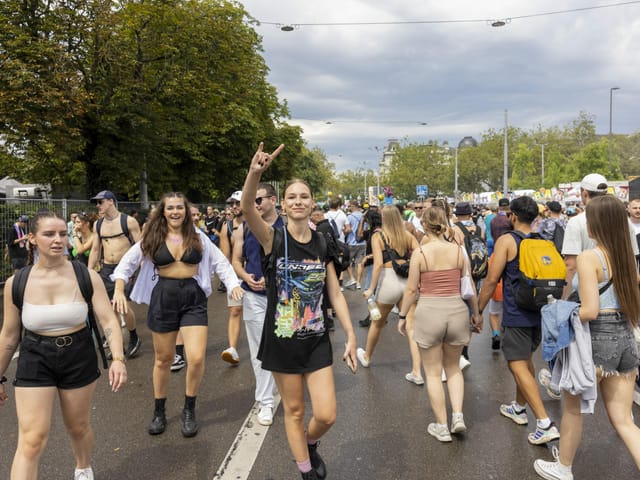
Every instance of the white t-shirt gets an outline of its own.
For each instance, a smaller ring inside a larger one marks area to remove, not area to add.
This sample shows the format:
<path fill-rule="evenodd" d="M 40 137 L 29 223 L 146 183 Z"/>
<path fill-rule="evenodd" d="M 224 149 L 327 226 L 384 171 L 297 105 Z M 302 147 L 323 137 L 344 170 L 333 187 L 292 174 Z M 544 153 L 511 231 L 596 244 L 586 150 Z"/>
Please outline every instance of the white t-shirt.
<path fill-rule="evenodd" d="M 587 227 L 586 214 L 583 212 L 570 219 L 566 226 L 562 250 L 562 255 L 577 255 L 585 250 L 595 248 L 595 242 L 588 236 Z M 634 255 L 638 255 L 638 247 L 635 235 L 634 227 L 629 219 L 631 241 Z"/>
<path fill-rule="evenodd" d="M 325 218 L 331 223 L 331 220 L 334 220 L 337 226 L 339 235 L 339 239 L 341 242 L 345 242 L 344 229 L 345 226 L 348 222 L 346 214 L 341 210 L 330 210 L 325 214 Z"/>

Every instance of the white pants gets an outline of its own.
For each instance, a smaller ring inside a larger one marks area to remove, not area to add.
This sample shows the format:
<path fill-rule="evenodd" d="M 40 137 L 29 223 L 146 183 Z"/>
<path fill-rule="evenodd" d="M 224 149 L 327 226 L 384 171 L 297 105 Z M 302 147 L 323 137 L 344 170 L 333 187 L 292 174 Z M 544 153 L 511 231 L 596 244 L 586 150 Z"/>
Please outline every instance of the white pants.
<path fill-rule="evenodd" d="M 267 299 L 266 295 L 260 295 L 246 290 L 243 297 L 243 318 L 250 351 L 252 366 L 256 380 L 255 399 L 260 407 L 268 406 L 273 408 L 274 404 L 274 391 L 276 391 L 276 384 L 271 372 L 263 369 L 261 362 L 257 357 L 263 329 L 267 305 Z"/>

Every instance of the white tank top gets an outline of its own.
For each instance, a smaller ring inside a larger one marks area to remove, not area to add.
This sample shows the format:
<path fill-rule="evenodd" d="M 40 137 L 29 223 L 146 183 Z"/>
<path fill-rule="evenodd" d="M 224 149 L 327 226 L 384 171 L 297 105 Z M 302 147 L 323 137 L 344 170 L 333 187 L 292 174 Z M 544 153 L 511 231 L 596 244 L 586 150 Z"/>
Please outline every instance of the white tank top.
<path fill-rule="evenodd" d="M 88 307 L 85 301 L 79 302 L 74 301 L 69 303 L 55 304 L 51 305 L 35 304 L 24 302 L 22 312 L 22 325 L 28 330 L 41 333 L 67 330 L 81 325 L 86 322 L 88 313 Z M 77 284 L 73 300 L 77 299 L 79 289 Z"/>

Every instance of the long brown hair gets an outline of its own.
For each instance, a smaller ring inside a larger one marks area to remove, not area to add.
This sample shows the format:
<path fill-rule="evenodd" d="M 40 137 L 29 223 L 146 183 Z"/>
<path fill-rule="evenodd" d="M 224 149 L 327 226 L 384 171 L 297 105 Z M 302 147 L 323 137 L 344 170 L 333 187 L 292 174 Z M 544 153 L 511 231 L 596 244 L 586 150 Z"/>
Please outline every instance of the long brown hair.
<path fill-rule="evenodd" d="M 586 207 L 587 228 L 590 235 L 604 251 L 611 267 L 610 277 L 622 310 L 633 325 L 637 325 L 640 314 L 640 293 L 637 280 L 637 269 L 630 238 L 630 232 L 626 210 L 623 202 L 611 195 L 606 195 L 590 199 Z"/>
<path fill-rule="evenodd" d="M 406 231 L 402 217 L 398 208 L 392 205 L 387 205 L 382 208 L 381 217 L 382 215 L 382 230 L 381 235 L 384 235 L 388 242 L 390 247 L 396 251 L 400 256 L 404 256 L 409 249 L 410 245 L 408 244 L 406 235 L 405 234 Z"/>
<path fill-rule="evenodd" d="M 181 227 L 181 232 L 183 239 L 183 244 L 186 251 L 194 249 L 202 253 L 202 248 L 199 235 L 195 229 L 190 214 L 190 209 L 191 205 L 185 196 L 179 192 L 170 192 L 163 195 L 157 207 L 151 215 L 145 227 L 145 232 L 141 242 L 141 248 L 144 254 L 150 258 L 154 258 L 157 252 L 162 246 L 166 240 L 168 233 L 168 227 L 164 212 L 168 198 L 178 198 L 182 200 L 185 208 L 185 215 Z"/>

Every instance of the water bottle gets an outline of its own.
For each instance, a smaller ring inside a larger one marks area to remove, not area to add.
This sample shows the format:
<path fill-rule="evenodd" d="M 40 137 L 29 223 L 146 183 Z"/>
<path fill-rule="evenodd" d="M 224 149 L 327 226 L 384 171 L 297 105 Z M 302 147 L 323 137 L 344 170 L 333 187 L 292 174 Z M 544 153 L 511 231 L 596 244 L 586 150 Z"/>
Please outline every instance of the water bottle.
<path fill-rule="evenodd" d="M 381 314 L 379 309 L 373 297 L 370 297 L 367 302 L 367 306 L 369 311 L 370 320 L 373 321 L 377 321 L 381 319 Z"/>

